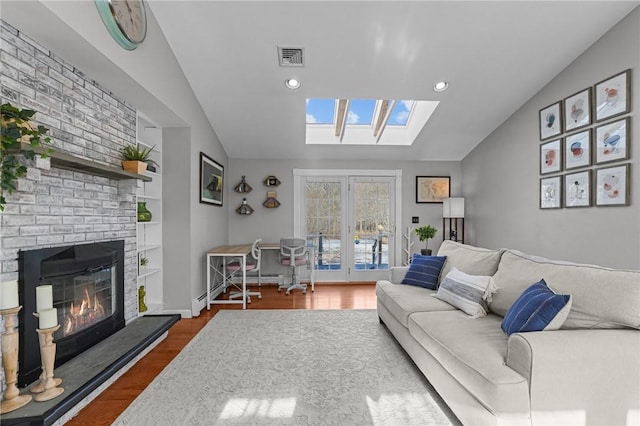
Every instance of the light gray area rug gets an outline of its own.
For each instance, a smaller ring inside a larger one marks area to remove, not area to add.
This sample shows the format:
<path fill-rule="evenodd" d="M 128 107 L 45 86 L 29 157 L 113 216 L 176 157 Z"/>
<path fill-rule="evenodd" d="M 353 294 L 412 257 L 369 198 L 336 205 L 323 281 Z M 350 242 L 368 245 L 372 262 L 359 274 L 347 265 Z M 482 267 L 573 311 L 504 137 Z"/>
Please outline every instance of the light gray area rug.
<path fill-rule="evenodd" d="M 457 420 L 383 325 L 379 324 L 376 310 L 334 310 L 330 311 L 286 310 L 227 310 L 219 312 L 116 420 L 115 425 L 403 425 L 458 425 Z"/>

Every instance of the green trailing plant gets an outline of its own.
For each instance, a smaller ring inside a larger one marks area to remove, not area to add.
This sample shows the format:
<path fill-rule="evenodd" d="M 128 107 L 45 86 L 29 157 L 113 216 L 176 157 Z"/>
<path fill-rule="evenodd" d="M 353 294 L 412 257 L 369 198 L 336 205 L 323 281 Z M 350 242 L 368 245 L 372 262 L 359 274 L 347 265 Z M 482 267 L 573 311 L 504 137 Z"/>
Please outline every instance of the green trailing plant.
<path fill-rule="evenodd" d="M 144 162 L 150 165 L 158 165 L 155 161 L 150 158 L 151 152 L 155 149 L 155 145 L 150 148 L 143 148 L 136 145 L 127 145 L 122 149 L 122 153 L 124 160 L 129 161 L 137 161 Z"/>
<path fill-rule="evenodd" d="M 140 258 L 140 265 L 143 266 L 147 266 L 149 264 L 149 260 L 148 258 L 143 256 L 143 257 Z"/>
<path fill-rule="evenodd" d="M 25 143 L 34 148 L 42 147 L 43 143 L 50 143 L 50 138 L 45 134 L 50 130 L 42 125 L 34 126 L 30 121 L 36 112 L 33 110 L 17 108 L 9 103 L 1 104 L 1 121 L 0 170 L 1 177 L 0 190 L 0 211 L 4 211 L 6 200 L 4 196 L 5 192 L 11 194 L 15 191 L 18 179 L 25 176 L 27 172 L 27 167 L 19 161 L 18 155 L 22 154 L 26 159 L 33 159 L 36 154 L 34 150 L 22 149 L 21 144 Z M 44 153 L 37 154 L 46 159 L 46 153 L 52 153 L 53 149 L 46 149 Z"/>
<path fill-rule="evenodd" d="M 420 241 L 426 241 L 425 246 L 425 250 L 428 250 L 428 240 L 434 237 L 437 232 L 437 229 L 429 225 L 427 225 L 415 229 L 416 234 L 417 234 Z"/>

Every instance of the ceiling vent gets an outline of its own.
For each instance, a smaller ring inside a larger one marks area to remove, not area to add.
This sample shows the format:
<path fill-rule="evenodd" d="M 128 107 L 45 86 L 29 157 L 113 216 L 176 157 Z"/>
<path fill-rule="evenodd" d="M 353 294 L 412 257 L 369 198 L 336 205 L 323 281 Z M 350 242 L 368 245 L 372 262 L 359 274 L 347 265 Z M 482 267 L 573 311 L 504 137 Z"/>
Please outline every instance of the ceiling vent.
<path fill-rule="evenodd" d="M 278 46 L 279 65 L 282 67 L 304 67 L 304 48 L 292 47 L 284 47 Z"/>

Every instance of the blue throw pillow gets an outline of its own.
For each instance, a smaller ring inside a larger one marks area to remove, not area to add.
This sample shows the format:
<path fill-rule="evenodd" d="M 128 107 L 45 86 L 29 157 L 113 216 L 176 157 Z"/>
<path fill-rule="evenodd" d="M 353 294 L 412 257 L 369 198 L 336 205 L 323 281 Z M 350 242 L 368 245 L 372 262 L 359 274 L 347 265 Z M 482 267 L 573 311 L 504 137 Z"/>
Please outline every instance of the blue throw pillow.
<path fill-rule="evenodd" d="M 513 333 L 520 332 L 552 330 L 556 330 L 560 328 L 565 321 L 569 313 L 572 304 L 571 295 L 559 295 L 549 288 L 542 278 L 540 281 L 532 285 L 523 292 L 508 310 L 505 315 L 501 324 L 503 331 L 509 335 Z"/>
<path fill-rule="evenodd" d="M 435 290 L 437 287 L 440 274 L 446 260 L 446 256 L 427 256 L 416 254 L 414 254 L 408 270 L 404 278 L 401 283 Z"/>

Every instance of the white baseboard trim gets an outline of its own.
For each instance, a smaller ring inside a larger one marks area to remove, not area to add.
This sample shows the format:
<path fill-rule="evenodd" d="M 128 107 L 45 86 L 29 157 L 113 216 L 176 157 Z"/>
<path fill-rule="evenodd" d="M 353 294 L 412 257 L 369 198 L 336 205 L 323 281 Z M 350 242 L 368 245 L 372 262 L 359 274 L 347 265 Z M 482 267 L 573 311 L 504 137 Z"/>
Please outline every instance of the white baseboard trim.
<path fill-rule="evenodd" d="M 187 309 L 163 309 L 160 314 L 177 314 L 181 315 L 181 318 L 192 318 L 192 311 L 191 311 Z"/>

